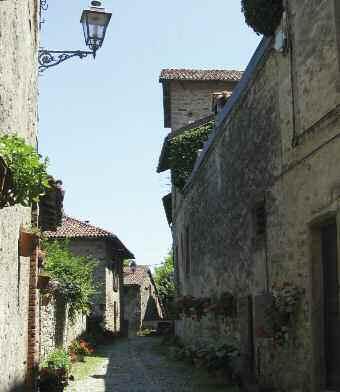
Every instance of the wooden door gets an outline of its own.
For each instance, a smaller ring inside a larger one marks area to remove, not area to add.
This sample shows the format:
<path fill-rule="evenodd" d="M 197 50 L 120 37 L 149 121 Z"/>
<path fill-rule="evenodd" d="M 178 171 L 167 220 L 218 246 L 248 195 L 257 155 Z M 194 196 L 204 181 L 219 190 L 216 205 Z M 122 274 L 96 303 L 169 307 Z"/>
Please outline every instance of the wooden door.
<path fill-rule="evenodd" d="M 329 390 L 340 391 L 340 322 L 338 294 L 339 285 L 338 278 L 338 266 L 337 243 L 337 228 L 335 223 L 322 228 L 322 255 L 324 279 L 324 310 L 325 340 L 325 353 L 326 385 Z"/>

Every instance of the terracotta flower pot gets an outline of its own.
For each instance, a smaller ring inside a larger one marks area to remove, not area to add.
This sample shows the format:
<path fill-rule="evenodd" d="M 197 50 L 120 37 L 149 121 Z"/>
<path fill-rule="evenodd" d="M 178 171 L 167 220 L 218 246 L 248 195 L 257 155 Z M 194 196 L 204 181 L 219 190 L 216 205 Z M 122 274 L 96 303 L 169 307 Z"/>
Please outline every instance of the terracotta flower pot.
<path fill-rule="evenodd" d="M 38 277 L 37 288 L 40 290 L 45 290 L 47 288 L 51 278 L 46 274 L 39 274 Z"/>
<path fill-rule="evenodd" d="M 38 239 L 37 235 L 29 232 L 21 231 L 20 234 L 19 244 L 20 252 L 20 256 L 27 257 L 31 257 L 33 253 L 33 252 L 36 247 L 38 243 Z"/>

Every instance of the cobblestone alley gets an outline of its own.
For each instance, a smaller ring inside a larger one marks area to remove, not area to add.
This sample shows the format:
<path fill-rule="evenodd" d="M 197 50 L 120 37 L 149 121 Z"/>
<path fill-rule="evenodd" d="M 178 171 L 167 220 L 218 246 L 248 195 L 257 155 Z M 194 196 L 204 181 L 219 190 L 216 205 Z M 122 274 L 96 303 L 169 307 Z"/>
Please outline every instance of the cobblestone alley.
<path fill-rule="evenodd" d="M 220 385 L 216 385 L 212 379 L 210 379 L 197 370 L 181 362 L 170 361 L 167 357 L 159 353 L 158 348 L 161 342 L 158 338 L 141 337 L 119 341 L 107 347 L 103 350 L 103 354 L 105 361 L 96 371 L 84 380 L 72 382 L 67 389 L 67 392 L 213 392 L 217 391 L 236 392 L 236 389 L 230 388 Z"/>

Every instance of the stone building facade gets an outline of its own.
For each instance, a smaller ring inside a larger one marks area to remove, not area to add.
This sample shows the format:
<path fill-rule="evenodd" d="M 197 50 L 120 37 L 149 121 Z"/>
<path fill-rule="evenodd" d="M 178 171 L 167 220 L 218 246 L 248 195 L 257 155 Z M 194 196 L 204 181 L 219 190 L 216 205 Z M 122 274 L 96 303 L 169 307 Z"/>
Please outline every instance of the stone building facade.
<path fill-rule="evenodd" d="M 28 371 L 34 364 L 35 359 L 28 342 L 29 336 L 35 336 L 33 331 L 34 321 L 29 327 L 29 295 L 31 295 L 33 309 L 36 302 L 35 290 L 33 286 L 37 275 L 35 270 L 36 258 L 31 259 L 18 256 L 18 245 L 20 226 L 31 224 L 31 209 L 18 206 L 4 208 L 0 210 L 0 360 L 2 370 L 0 376 L 0 392 L 17 391 L 27 391 L 28 386 L 26 384 Z M 7 133 L 15 133 L 25 138 L 28 143 L 35 145 L 37 136 L 37 53 L 39 45 L 39 31 L 38 27 L 39 11 L 38 0 L 14 0 L 12 1 L 0 1 L 0 54 L 0 135 Z M 37 317 L 33 312 L 30 317 Z M 30 271 L 33 277 L 30 280 Z"/>
<path fill-rule="evenodd" d="M 89 320 L 98 323 L 107 330 L 120 335 L 122 330 L 123 310 L 122 290 L 123 284 L 123 260 L 134 258 L 133 254 L 127 249 L 117 236 L 105 230 L 101 229 L 89 224 L 89 222 L 84 222 L 65 216 L 62 222 L 62 226 L 55 232 L 45 232 L 50 240 L 68 240 L 71 251 L 76 255 L 90 257 L 98 261 L 97 265 L 94 272 L 94 279 L 98 286 L 97 293 L 94 298 Z"/>
<path fill-rule="evenodd" d="M 40 304 L 40 360 L 41 362 L 53 351 L 57 348 L 62 347 L 67 350 L 73 340 L 75 340 L 85 332 L 87 327 L 86 316 L 79 313 L 75 319 L 76 320 L 70 320 L 67 312 L 67 308 L 63 302 L 52 297 L 49 301 L 42 300 Z"/>
<path fill-rule="evenodd" d="M 135 334 L 143 328 L 153 328 L 157 327 L 157 322 L 163 318 L 163 312 L 161 303 L 158 294 L 157 289 L 150 270 L 148 266 L 137 266 L 135 271 L 128 267 L 124 267 L 123 273 L 124 281 L 124 319 L 128 321 L 129 330 L 129 334 Z"/>
<path fill-rule="evenodd" d="M 286 47 L 281 51 L 274 50 L 272 38 L 262 40 L 239 83 L 220 114 L 215 119 L 215 128 L 198 159 L 180 200 L 173 208 L 172 226 L 176 259 L 176 273 L 180 294 L 198 297 L 213 297 L 225 292 L 232 293 L 237 302 L 237 317 L 230 319 L 206 316 L 200 321 L 185 318 L 176 324 L 177 333 L 189 344 L 199 344 L 226 340 L 231 335 L 238 340 L 245 368 L 254 374 L 258 383 L 288 392 L 338 390 L 340 386 L 338 363 L 340 350 L 338 281 L 339 283 L 339 187 L 340 111 L 339 107 L 340 57 L 340 8 L 337 1 L 329 0 L 318 2 L 288 0 L 286 6 L 286 17 L 281 27 L 287 35 Z M 284 344 L 278 345 L 272 335 L 260 333 L 269 318 L 263 310 L 271 300 L 275 287 L 295 286 L 303 292 Z"/>

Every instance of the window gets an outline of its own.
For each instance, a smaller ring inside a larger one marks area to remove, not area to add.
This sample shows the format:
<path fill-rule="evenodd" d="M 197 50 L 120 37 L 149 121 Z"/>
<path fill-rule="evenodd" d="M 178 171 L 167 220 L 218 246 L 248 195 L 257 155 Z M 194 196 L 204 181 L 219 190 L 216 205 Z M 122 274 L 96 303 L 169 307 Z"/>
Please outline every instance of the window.
<path fill-rule="evenodd" d="M 116 261 L 112 269 L 113 283 L 113 291 L 116 292 L 119 290 L 119 277 L 118 266 L 118 262 Z"/>
<path fill-rule="evenodd" d="M 264 244 L 266 234 L 267 224 L 266 209 L 265 202 L 266 201 L 262 200 L 260 201 L 255 203 L 255 205 L 253 209 L 253 220 L 254 244 L 258 246 L 259 245 Z"/>
<path fill-rule="evenodd" d="M 189 277 L 191 270 L 191 247 L 190 230 L 188 226 L 187 225 L 185 232 L 185 272 L 187 277 Z"/>
<path fill-rule="evenodd" d="M 117 303 L 118 302 L 114 301 L 114 330 L 117 331 L 117 324 L 118 314 Z"/>
<path fill-rule="evenodd" d="M 179 254 L 178 249 L 178 245 L 176 245 L 175 252 L 175 258 L 174 262 L 175 276 L 177 288 L 178 291 L 179 289 L 180 280 L 179 267 L 179 258 L 178 260 Z"/>

